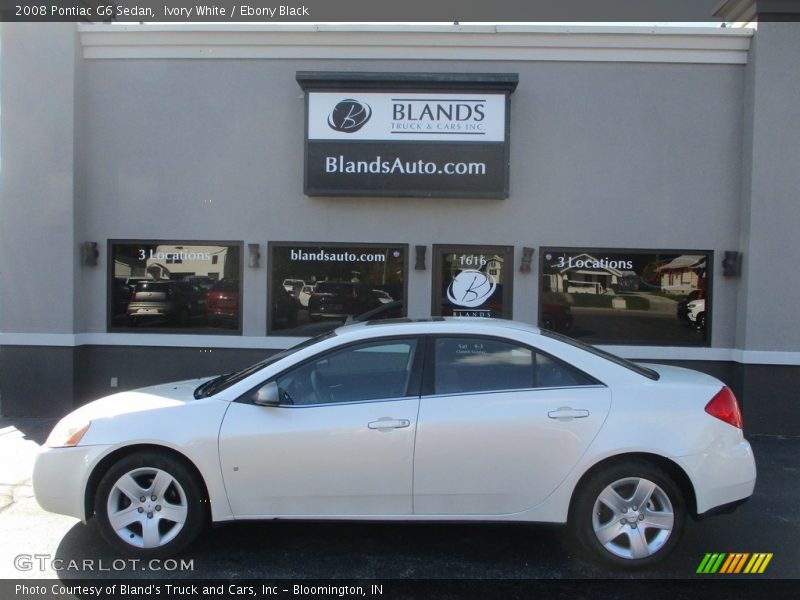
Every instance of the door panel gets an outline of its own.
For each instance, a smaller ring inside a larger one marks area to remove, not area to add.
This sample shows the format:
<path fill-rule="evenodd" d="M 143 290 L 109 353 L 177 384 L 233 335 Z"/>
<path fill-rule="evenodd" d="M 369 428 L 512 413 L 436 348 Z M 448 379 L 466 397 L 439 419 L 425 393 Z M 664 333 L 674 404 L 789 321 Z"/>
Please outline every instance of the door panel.
<path fill-rule="evenodd" d="M 485 515 L 517 513 L 533 507 L 542 502 L 563 480 L 584 453 L 604 422 L 610 406 L 610 392 L 606 387 L 547 389 L 428 396 L 421 399 L 414 463 L 414 514 Z"/>
<path fill-rule="evenodd" d="M 410 515 L 412 510 L 411 496 L 414 437 L 419 397 L 385 401 L 290 407 L 265 407 L 242 403 L 233 403 L 226 414 L 220 433 L 220 462 L 233 514 L 238 518 L 281 515 L 329 516 L 334 515 Z"/>

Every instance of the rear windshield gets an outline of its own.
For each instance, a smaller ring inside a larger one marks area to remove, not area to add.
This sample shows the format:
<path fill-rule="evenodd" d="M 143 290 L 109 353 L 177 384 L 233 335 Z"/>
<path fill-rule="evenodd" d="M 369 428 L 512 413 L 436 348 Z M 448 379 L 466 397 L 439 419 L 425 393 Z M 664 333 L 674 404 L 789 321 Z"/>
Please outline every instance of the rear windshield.
<path fill-rule="evenodd" d="M 551 338 L 581 349 L 635 372 L 654 381 L 659 379 L 659 374 L 652 369 L 643 366 L 636 363 L 613 354 L 599 349 L 593 346 L 554 332 L 549 330 L 541 330 L 541 335 Z"/>

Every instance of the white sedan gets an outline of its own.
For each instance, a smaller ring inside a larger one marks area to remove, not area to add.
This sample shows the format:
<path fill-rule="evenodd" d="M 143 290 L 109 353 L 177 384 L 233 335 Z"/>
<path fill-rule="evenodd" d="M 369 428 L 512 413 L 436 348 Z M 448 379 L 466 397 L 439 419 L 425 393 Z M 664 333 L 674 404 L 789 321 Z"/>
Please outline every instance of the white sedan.
<path fill-rule="evenodd" d="M 208 523 L 248 519 L 357 519 L 387 521 L 505 521 L 567 523 L 576 541 L 594 557 L 622 566 L 648 565 L 666 556 L 677 544 L 687 518 L 730 510 L 752 495 L 756 474 L 752 450 L 743 436 L 740 410 L 732 392 L 714 377 L 676 367 L 634 364 L 553 333 L 508 320 L 436 319 L 358 323 L 310 340 L 242 371 L 210 379 L 186 381 L 115 394 L 83 406 L 60 420 L 38 456 L 32 481 L 37 500 L 44 509 L 86 520 L 96 516 L 106 541 L 124 553 L 143 558 L 168 556 L 187 546 Z"/>

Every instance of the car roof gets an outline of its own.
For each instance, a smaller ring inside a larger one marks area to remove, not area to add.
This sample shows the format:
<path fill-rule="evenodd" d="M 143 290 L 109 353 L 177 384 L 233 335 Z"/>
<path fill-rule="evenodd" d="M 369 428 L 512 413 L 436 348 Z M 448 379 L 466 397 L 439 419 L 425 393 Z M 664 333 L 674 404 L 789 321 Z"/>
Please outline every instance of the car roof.
<path fill-rule="evenodd" d="M 336 334 L 341 336 L 366 334 L 368 330 L 372 334 L 392 334 L 457 333 L 474 333 L 502 335 L 517 331 L 521 331 L 529 333 L 540 333 L 539 328 L 523 322 L 503 319 L 472 317 L 438 317 L 434 316 L 421 318 L 400 318 L 372 320 L 364 322 L 354 322 L 336 329 Z"/>

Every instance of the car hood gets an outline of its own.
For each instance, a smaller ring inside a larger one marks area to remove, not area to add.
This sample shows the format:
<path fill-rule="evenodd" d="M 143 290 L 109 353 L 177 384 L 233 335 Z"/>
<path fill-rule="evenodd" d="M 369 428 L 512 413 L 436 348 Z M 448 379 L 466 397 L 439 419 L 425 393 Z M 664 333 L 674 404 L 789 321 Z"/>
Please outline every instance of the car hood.
<path fill-rule="evenodd" d="M 104 397 L 89 403 L 73 411 L 70 416 L 92 420 L 117 416 L 124 414 L 173 407 L 195 401 L 194 390 L 202 383 L 212 378 L 210 377 L 201 378 L 161 384 L 119 393 Z"/>

